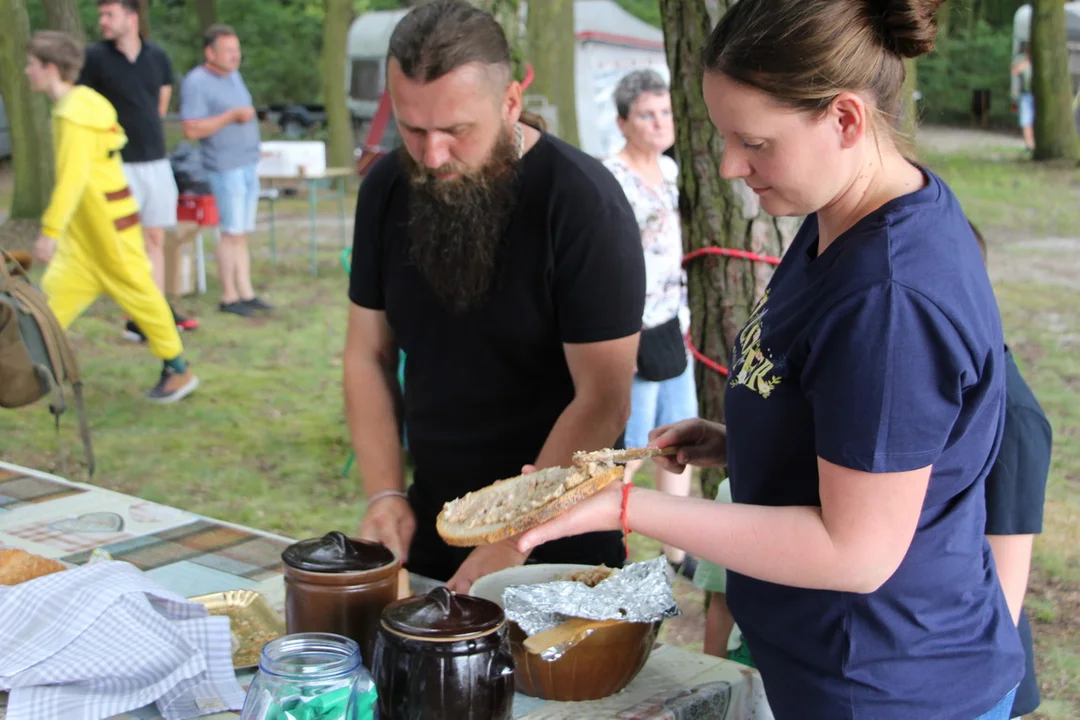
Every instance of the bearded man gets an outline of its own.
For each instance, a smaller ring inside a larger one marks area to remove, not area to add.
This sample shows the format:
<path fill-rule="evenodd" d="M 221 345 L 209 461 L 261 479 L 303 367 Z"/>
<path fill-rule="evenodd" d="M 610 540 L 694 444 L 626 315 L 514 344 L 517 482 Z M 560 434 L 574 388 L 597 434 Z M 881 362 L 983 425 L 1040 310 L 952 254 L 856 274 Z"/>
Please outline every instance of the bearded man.
<path fill-rule="evenodd" d="M 387 544 L 416 573 L 447 582 L 452 590 L 467 593 L 476 578 L 526 561 L 510 541 L 473 549 L 448 547 L 437 534 L 434 520 L 446 501 L 518 473 L 525 463 L 545 467 L 569 464 L 573 451 L 613 446 L 626 427 L 644 300 L 644 264 L 637 222 L 619 184 L 600 162 L 571 146 L 522 122 L 522 88 L 512 77 L 508 42 L 493 17 L 461 0 L 438 0 L 412 10 L 395 28 L 389 46 L 386 83 L 404 147 L 375 163 L 361 186 L 357 204 L 344 377 L 348 423 L 369 503 L 358 534 Z M 529 561 L 621 565 L 624 556 L 620 533 L 596 533 L 537 547 Z M 413 483 L 406 493 L 396 408 L 398 348 L 406 352 L 405 389 L 401 407 L 414 463 Z"/>

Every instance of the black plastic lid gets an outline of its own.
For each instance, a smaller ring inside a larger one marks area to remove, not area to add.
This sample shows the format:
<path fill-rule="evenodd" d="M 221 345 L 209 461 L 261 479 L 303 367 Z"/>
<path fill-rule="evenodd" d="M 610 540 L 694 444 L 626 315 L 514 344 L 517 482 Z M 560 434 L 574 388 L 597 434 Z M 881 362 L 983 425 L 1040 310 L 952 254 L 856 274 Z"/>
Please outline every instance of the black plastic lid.
<path fill-rule="evenodd" d="M 472 596 L 455 594 L 444 586 L 439 586 L 425 595 L 408 598 L 391 603 L 383 610 L 382 621 L 389 629 L 400 634 L 435 640 L 449 640 L 462 637 L 487 634 L 501 626 L 505 619 L 503 611 L 498 605 L 488 600 Z"/>
<path fill-rule="evenodd" d="M 366 571 L 384 567 L 394 562 L 395 558 L 393 552 L 379 543 L 349 538 L 342 533 L 335 531 L 327 534 L 320 538 L 314 538 L 296 542 L 285 549 L 282 554 L 283 561 L 290 566 L 303 571 L 329 573 L 340 573 Z"/>

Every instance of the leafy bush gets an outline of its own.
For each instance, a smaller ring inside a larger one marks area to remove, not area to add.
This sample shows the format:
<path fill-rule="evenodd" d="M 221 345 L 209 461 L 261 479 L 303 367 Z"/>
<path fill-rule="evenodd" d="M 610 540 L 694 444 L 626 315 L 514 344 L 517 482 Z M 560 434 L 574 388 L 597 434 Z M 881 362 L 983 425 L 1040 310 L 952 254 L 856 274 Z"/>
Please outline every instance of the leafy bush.
<path fill-rule="evenodd" d="M 1011 109 L 1012 100 L 1010 96 L 1011 31 L 1007 29 L 995 29 L 981 21 L 970 30 L 953 28 L 953 34 L 947 37 L 940 37 L 936 51 L 918 61 L 918 85 L 923 97 L 923 122 L 966 124 L 972 119 L 971 107 L 973 90 L 990 89 L 990 124 L 999 127 L 1016 127 L 1016 116 Z"/>

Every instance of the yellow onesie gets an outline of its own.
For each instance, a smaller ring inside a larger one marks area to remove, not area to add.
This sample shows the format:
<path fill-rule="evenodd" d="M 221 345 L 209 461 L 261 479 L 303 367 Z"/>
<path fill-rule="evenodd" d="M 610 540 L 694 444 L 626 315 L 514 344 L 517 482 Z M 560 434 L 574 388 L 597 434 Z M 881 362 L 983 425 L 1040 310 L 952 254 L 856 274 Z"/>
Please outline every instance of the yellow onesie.
<path fill-rule="evenodd" d="M 57 249 L 41 282 L 52 312 L 65 329 L 102 293 L 110 295 L 143 331 L 154 355 L 166 361 L 180 356 L 183 348 L 170 308 L 152 278 L 151 266 L 144 247 L 138 208 L 121 166 L 120 149 L 128 142 L 111 104 L 100 94 L 86 86 L 76 86 L 55 105 L 52 118 L 57 181 L 42 221 L 42 234 L 57 240 Z"/>

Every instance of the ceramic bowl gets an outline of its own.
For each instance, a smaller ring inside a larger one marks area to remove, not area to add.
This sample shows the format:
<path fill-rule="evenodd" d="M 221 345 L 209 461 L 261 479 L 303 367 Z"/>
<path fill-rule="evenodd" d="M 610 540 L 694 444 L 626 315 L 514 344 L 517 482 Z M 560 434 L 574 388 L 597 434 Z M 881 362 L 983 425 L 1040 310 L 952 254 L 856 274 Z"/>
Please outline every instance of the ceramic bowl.
<path fill-rule="evenodd" d="M 515 677 L 517 690 L 529 696 L 560 702 L 576 702 L 602 699 L 622 690 L 634 679 L 644 666 L 654 646 L 660 623 L 635 623 L 623 622 L 597 629 L 555 661 L 549 661 L 526 651 L 523 645 L 526 635 L 515 623 L 510 622 L 510 642 L 516 666 Z M 538 564 L 511 568 L 491 574 L 477 581 L 470 590 L 471 595 L 488 599 L 502 605 L 502 593 L 508 586 L 534 584 L 554 581 L 580 570 L 588 570 L 594 566 L 563 564 Z"/>

